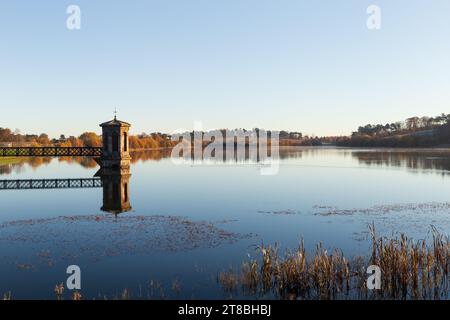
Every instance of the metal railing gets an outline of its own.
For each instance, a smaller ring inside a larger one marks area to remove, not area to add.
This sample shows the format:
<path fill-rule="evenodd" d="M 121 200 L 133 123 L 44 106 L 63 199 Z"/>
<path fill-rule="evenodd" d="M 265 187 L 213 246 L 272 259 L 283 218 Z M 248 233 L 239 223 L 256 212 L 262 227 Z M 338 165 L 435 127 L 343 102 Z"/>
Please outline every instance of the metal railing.
<path fill-rule="evenodd" d="M 82 188 L 101 188 L 103 185 L 101 178 L 80 178 L 78 179 L 35 179 L 13 180 L 0 180 L 0 190 L 9 190 L 32 189 L 59 189 Z"/>
<path fill-rule="evenodd" d="M 100 157 L 102 154 L 102 147 L 0 147 L 0 157 L 61 157 L 65 156 L 72 157 Z"/>

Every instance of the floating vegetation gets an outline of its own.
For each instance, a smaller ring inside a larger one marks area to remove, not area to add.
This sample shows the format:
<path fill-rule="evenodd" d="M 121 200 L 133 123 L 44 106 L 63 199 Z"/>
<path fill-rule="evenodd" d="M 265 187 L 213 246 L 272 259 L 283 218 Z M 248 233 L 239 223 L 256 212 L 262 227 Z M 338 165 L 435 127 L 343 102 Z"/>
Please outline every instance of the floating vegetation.
<path fill-rule="evenodd" d="M 17 269 L 22 270 L 34 270 L 34 266 L 31 264 L 26 264 L 28 263 L 23 264 L 19 263 L 16 263 L 16 265 Z"/>
<path fill-rule="evenodd" d="M 299 212 L 294 210 L 288 209 L 287 210 L 283 210 L 267 211 L 263 211 L 261 210 L 256 212 L 259 213 L 267 214 L 280 215 L 294 215 L 299 213 Z"/>
<path fill-rule="evenodd" d="M 388 205 L 374 206 L 369 208 L 341 209 L 336 208 L 338 207 L 324 206 L 314 206 L 313 208 L 320 211 L 315 212 L 316 215 L 327 216 L 339 215 L 346 216 L 344 215 L 367 214 L 383 214 L 403 212 L 412 212 L 421 214 L 440 213 L 450 213 L 450 202 L 432 202 L 430 203 L 420 203 L 398 204 Z"/>
<path fill-rule="evenodd" d="M 14 221 L 0 224 L 0 244 L 11 245 L 22 245 L 34 253 L 35 257 L 41 266 L 53 266 L 57 261 L 79 259 L 83 257 L 96 261 L 102 258 L 124 254 L 139 254 L 157 251 L 171 251 L 188 250 L 198 248 L 211 248 L 227 243 L 233 243 L 241 239 L 251 237 L 251 235 L 244 235 L 226 231 L 217 227 L 212 223 L 201 221 L 191 221 L 184 217 L 172 216 L 136 216 L 116 217 L 109 215 L 88 215 L 86 216 L 74 216 Z M 21 263 L 16 266 L 22 270 L 29 270 L 35 268 L 29 263 Z"/>
<path fill-rule="evenodd" d="M 403 235 L 393 238 L 377 237 L 373 226 L 371 226 L 372 244 L 372 252 L 366 257 L 356 257 L 349 259 L 339 250 L 327 251 L 322 244 L 317 245 L 315 253 L 311 255 L 307 254 L 303 240 L 295 251 L 286 253 L 282 258 L 279 254 L 277 247 L 261 245 L 258 249 L 260 259 L 244 262 L 240 273 L 230 270 L 219 274 L 218 282 L 226 293 L 234 292 L 255 298 L 295 299 L 448 299 L 450 286 L 449 276 L 450 268 L 450 239 L 433 230 L 431 242 L 427 244 L 426 240 L 414 241 Z M 376 265 L 380 267 L 382 273 L 380 290 L 369 290 L 366 283 L 368 275 L 366 271 L 369 265 Z"/>

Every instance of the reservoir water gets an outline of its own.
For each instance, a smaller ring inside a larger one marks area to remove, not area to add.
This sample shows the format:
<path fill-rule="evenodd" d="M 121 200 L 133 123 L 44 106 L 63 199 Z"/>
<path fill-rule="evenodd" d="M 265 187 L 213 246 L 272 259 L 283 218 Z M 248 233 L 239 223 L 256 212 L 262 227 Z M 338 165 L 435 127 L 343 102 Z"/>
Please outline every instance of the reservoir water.
<path fill-rule="evenodd" d="M 366 255 L 370 247 L 368 225 L 373 223 L 380 235 L 406 234 L 415 239 L 428 238 L 433 227 L 446 236 L 450 233 L 450 149 L 385 149 L 303 148 L 282 148 L 279 172 L 274 175 L 260 175 L 260 164 L 249 161 L 196 163 L 177 165 L 172 162 L 169 151 L 150 151 L 134 152 L 130 175 L 122 184 L 126 184 L 126 198 L 114 199 L 120 203 L 109 203 L 108 188 L 17 190 L 0 190 L 0 294 L 11 292 L 13 299 L 55 299 L 55 286 L 66 281 L 68 265 L 79 265 L 82 273 L 81 293 L 84 299 L 119 298 L 125 294 L 132 298 L 199 298 L 210 299 L 227 297 L 218 284 L 217 273 L 232 268 L 238 269 L 242 262 L 256 257 L 255 249 L 262 244 L 278 244 L 281 250 L 295 249 L 302 238 L 311 252 L 320 241 L 327 249 L 339 248 L 348 256 Z M 99 168 L 91 158 L 17 158 L 0 164 L 0 180 L 92 178 Z M 119 209 L 125 200 L 130 207 L 120 214 Z"/>

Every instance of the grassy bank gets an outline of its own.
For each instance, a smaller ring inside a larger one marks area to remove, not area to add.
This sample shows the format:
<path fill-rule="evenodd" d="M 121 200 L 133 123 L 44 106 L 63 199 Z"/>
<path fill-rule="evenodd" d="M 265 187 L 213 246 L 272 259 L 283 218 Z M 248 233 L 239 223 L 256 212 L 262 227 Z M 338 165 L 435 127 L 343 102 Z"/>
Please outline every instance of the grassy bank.
<path fill-rule="evenodd" d="M 4 165 L 17 164 L 23 162 L 25 158 L 13 157 L 0 157 L 0 165 Z"/>

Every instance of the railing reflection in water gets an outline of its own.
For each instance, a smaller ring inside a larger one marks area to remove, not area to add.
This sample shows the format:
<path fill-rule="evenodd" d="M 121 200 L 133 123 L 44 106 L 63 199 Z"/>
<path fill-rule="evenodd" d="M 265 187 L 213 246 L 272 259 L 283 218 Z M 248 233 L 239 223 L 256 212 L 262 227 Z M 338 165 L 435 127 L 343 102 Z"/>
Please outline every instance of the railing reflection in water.
<path fill-rule="evenodd" d="M 103 204 L 100 210 L 111 213 L 116 215 L 121 213 L 130 211 L 132 209 L 130 199 L 130 180 L 131 174 L 129 169 L 120 169 L 116 170 L 106 169 L 101 169 L 96 174 L 94 178 L 60 179 L 33 179 L 11 180 L 0 180 L 0 191 L 13 190 L 32 190 L 55 189 L 73 189 L 96 188 L 103 188 Z"/>

